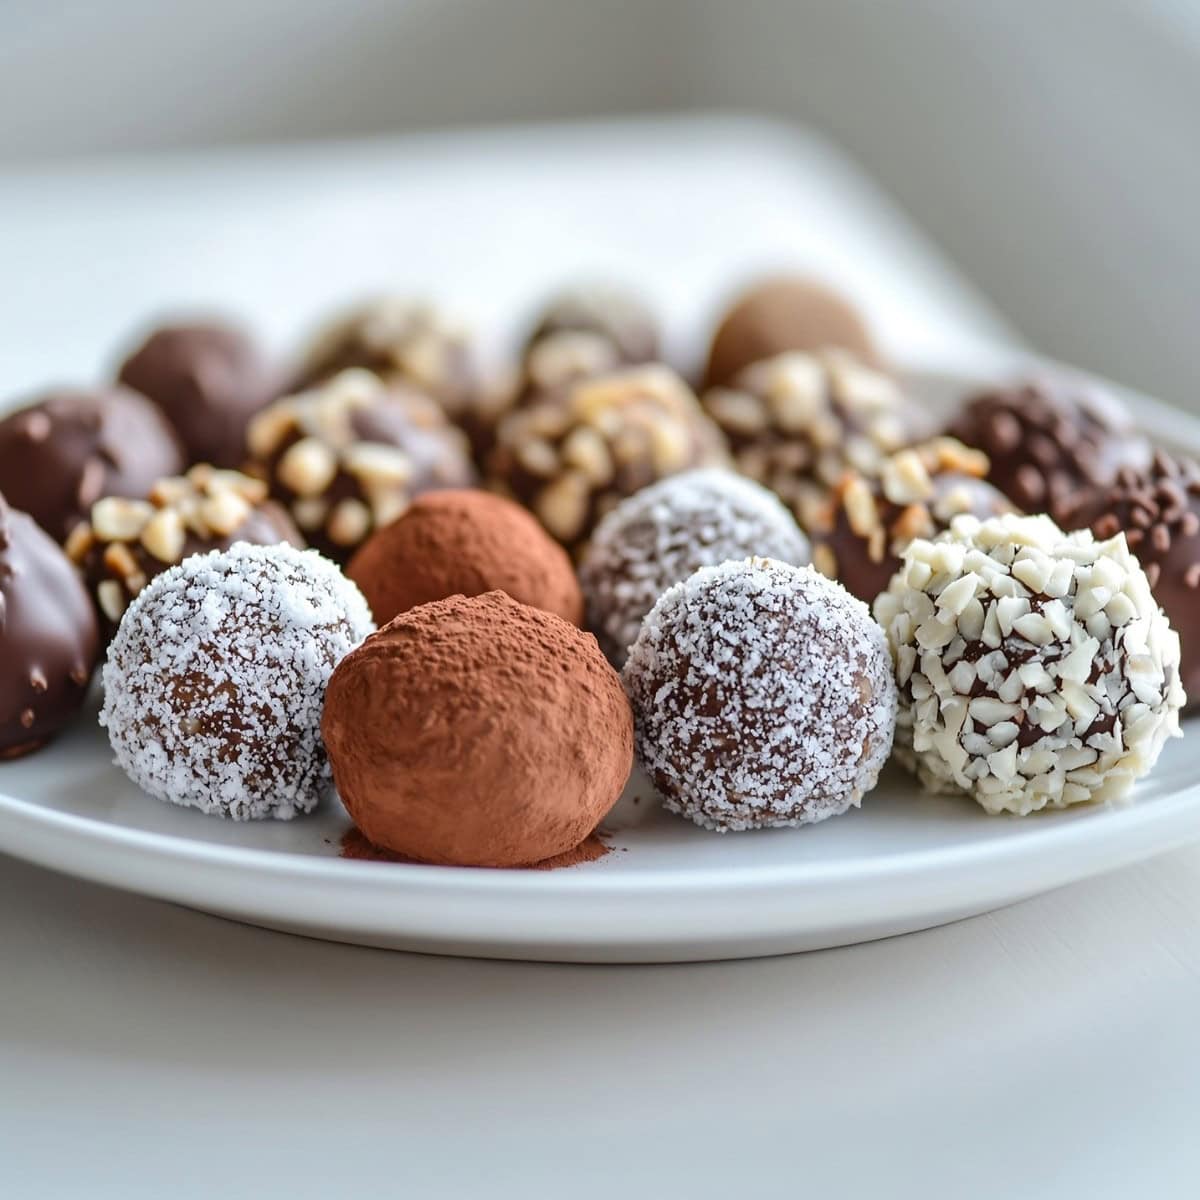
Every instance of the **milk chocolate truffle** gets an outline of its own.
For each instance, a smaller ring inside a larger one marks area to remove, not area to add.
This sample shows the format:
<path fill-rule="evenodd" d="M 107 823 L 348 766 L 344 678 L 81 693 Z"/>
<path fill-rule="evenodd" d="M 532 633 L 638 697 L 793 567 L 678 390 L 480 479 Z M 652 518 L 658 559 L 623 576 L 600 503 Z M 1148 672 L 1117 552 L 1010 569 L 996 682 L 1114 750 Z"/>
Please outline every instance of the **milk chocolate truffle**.
<path fill-rule="evenodd" d="M 86 592 L 60 547 L 26 514 L 12 510 L 0 495 L 0 759 L 18 757 L 39 748 L 75 716 L 84 701 L 98 649 L 96 621 Z"/>
<path fill-rule="evenodd" d="M 627 369 L 575 382 L 560 399 L 548 400 L 511 413 L 501 423 L 488 463 L 487 486 L 530 507 L 551 535 L 575 553 L 581 550 L 598 519 L 625 497 L 660 479 L 691 467 L 727 464 L 727 450 L 719 430 L 704 414 L 689 387 L 668 367 L 652 365 Z"/>
<path fill-rule="evenodd" d="M 635 711 L 637 753 L 668 809 L 718 832 L 808 824 L 842 814 L 873 788 L 891 749 L 898 700 L 886 641 L 864 605 L 811 568 L 757 559 L 706 567 L 664 593 L 647 617 L 622 674 Z"/>
<path fill-rule="evenodd" d="M 345 561 L 373 530 L 396 519 L 416 495 L 431 489 L 469 486 L 475 479 L 464 435 L 450 424 L 436 402 L 420 392 L 384 382 L 367 370 L 346 370 L 313 390 L 281 399 L 255 415 L 248 429 L 248 446 L 252 459 L 247 469 L 268 482 L 273 496 L 283 503 L 311 545 L 339 561 Z"/>
<path fill-rule="evenodd" d="M 849 468 L 877 476 L 887 456 L 913 440 L 917 418 L 893 380 L 840 351 L 825 351 L 815 354 L 789 353 L 759 362 L 741 372 L 731 386 L 712 388 L 703 395 L 703 406 L 728 437 L 738 469 L 776 493 L 793 511 L 806 530 L 817 520 L 831 490 Z"/>
<path fill-rule="evenodd" d="M 1153 767 L 1167 738 L 1179 735 L 1179 712 L 1183 705 L 1179 639 L 1152 596 L 1148 580 L 1121 536 L 1097 542 L 1087 530 L 1065 535 L 1048 516 L 1023 517 L 1011 514 L 983 521 L 963 515 L 936 541 L 917 539 L 905 550 L 902 569 L 875 602 L 875 616 L 886 630 L 894 654 L 901 699 L 896 751 L 929 790 L 966 793 L 990 813 L 1023 814 L 1085 802 L 1119 799 Z"/>
<path fill-rule="evenodd" d="M 99 611 L 104 641 L 111 638 L 127 606 L 154 577 L 193 554 L 227 548 L 237 541 L 268 545 L 283 542 L 302 548 L 304 543 L 284 508 L 267 498 L 267 484 L 243 474 L 201 464 L 184 475 L 157 480 L 144 501 L 110 496 L 93 504 L 88 519 L 74 529 L 64 545 L 68 555 L 80 570 Z"/>
<path fill-rule="evenodd" d="M 781 277 L 762 281 L 743 294 L 724 315 L 713 337 L 705 374 L 706 387 L 728 384 L 747 366 L 788 351 L 814 352 L 834 347 L 848 351 L 865 363 L 882 369 L 883 361 L 861 312 L 845 297 L 823 283 L 802 277 Z"/>
<path fill-rule="evenodd" d="M 245 460 L 245 433 L 250 417 L 278 394 L 282 380 L 248 332 L 238 327 L 214 321 L 166 325 L 153 332 L 120 366 L 118 381 L 151 399 L 162 411 L 180 436 L 189 463 L 206 463 L 225 468 L 239 468 Z"/>
<path fill-rule="evenodd" d="M 767 557 L 798 565 L 808 562 L 810 546 L 788 510 L 768 490 L 724 468 L 701 468 L 667 478 L 627 498 L 601 520 L 580 564 L 580 581 L 586 598 L 589 623 L 612 662 L 621 666 L 647 615 L 664 592 L 702 567 L 752 557 Z"/>
<path fill-rule="evenodd" d="M 105 700 L 101 716 L 118 763 L 138 786 L 160 800 L 237 820 L 272 818 L 285 820 L 311 810 L 330 789 L 331 776 L 319 728 L 327 681 L 338 661 L 375 628 L 361 594 L 327 558 L 285 545 L 255 546 L 239 542 L 226 551 L 192 556 L 151 581 L 128 609 L 111 644 L 103 673 Z"/>
<path fill-rule="evenodd" d="M 160 411 L 144 397 L 122 386 L 105 389 L 55 391 L 0 420 L 0 477 L 10 504 L 30 515 L 60 544 L 83 519 L 96 501 L 107 496 L 143 497 L 157 478 L 178 473 L 184 467 L 183 454 L 175 432 Z"/>
<path fill-rule="evenodd" d="M 353 557 L 346 574 L 360 587 L 380 625 L 412 607 L 456 595 L 475 596 L 499 589 L 522 603 L 553 613 L 576 625 L 582 624 L 583 600 L 569 557 L 544 531 L 532 515 L 511 501 L 482 491 L 452 490 L 428 493 L 418 498 L 401 518 L 374 533 Z"/>
<path fill-rule="evenodd" d="M 931 538 L 948 528 L 953 518 L 966 512 L 982 519 L 1014 510 L 1007 498 L 984 480 L 989 465 L 985 454 L 967 448 L 952 438 L 941 437 L 897 452 L 885 460 L 877 476 L 848 471 L 834 490 L 828 508 L 812 531 L 815 537 L 814 564 L 827 576 L 838 579 L 850 592 L 868 604 L 887 587 L 899 564 L 904 547 L 915 537 Z"/>
<path fill-rule="evenodd" d="M 1131 415 L 1114 396 L 1079 379 L 1046 377 L 1010 387 L 985 392 L 969 400 L 946 431 L 967 445 L 982 450 L 990 460 L 989 482 L 1008 495 L 1018 509 L 1030 513 L 1044 512 L 1061 521 L 1066 507 L 1079 492 L 1108 487 L 1124 465 L 1139 468 L 1148 464 L 1151 452 L 1147 441 L 1136 430 Z"/>
<path fill-rule="evenodd" d="M 369 841 L 392 852 L 430 863 L 488 867 L 522 867 L 568 851 L 590 834 L 620 796 L 632 764 L 632 718 L 620 681 L 591 637 L 554 615 L 521 604 L 499 591 L 474 598 L 456 596 L 404 612 L 341 663 L 330 681 L 322 727 L 338 791 L 352 819 Z"/>

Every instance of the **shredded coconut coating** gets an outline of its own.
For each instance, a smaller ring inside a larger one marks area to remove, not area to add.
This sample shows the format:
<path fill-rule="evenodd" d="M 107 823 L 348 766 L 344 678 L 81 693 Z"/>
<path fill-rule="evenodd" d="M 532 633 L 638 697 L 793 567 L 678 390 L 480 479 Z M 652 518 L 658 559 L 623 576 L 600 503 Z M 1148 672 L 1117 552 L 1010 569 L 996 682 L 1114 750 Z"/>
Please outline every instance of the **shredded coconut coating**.
<path fill-rule="evenodd" d="M 127 610 L 109 650 L 103 673 L 105 696 L 100 722 L 108 731 L 116 762 L 141 789 L 162 800 L 237 820 L 266 818 L 287 819 L 311 810 L 333 785 L 319 730 L 326 686 L 335 665 L 375 628 L 364 598 L 328 558 L 284 545 L 266 547 L 237 543 L 227 551 L 192 556 L 151 581 Z"/>
<path fill-rule="evenodd" d="M 611 661 L 620 666 L 640 630 L 643 619 L 666 590 L 702 567 L 757 556 L 797 565 L 809 562 L 810 544 L 785 506 L 768 489 L 722 468 L 703 468 L 672 476 L 627 498 L 601 520 L 580 566 L 580 580 L 587 604 L 589 623 Z"/>
<path fill-rule="evenodd" d="M 1148 580 L 1121 535 L 1099 542 L 1087 531 L 1065 534 L 1049 517 L 1008 515 L 984 521 L 961 515 L 937 541 L 918 539 L 905 550 L 902 566 L 875 605 L 875 615 L 887 631 L 901 693 L 896 751 L 930 790 L 968 793 L 988 812 L 1021 814 L 1083 802 L 1118 800 L 1153 767 L 1167 738 L 1180 735 L 1179 714 L 1185 699 L 1180 677 L 1180 641 L 1151 595 Z"/>
<path fill-rule="evenodd" d="M 813 823 L 845 812 L 873 787 L 892 747 L 898 699 L 885 638 L 862 602 L 810 568 L 757 558 L 705 567 L 664 593 L 646 618 L 622 675 L 635 710 L 637 752 L 668 809 L 718 832 Z"/>

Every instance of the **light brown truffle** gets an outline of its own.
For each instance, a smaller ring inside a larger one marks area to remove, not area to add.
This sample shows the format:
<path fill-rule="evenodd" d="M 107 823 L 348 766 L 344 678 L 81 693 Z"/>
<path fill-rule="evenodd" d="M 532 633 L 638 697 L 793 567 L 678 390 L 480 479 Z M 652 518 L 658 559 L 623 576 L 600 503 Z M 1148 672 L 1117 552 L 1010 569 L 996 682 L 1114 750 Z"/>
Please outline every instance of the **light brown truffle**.
<path fill-rule="evenodd" d="M 569 850 L 588 836 L 617 800 L 632 768 L 632 713 L 618 677 L 592 638 L 561 619 L 494 592 L 476 598 L 453 597 L 403 613 L 340 663 L 328 686 L 322 731 L 339 793 L 352 819 L 371 843 L 407 857 L 444 865 L 514 867 L 537 862 Z"/>

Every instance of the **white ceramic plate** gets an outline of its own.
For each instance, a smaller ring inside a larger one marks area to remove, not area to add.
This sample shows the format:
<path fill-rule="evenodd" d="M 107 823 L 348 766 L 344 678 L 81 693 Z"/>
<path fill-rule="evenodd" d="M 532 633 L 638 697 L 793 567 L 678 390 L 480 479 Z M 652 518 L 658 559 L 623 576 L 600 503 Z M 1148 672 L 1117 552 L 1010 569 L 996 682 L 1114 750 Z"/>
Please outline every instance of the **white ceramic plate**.
<path fill-rule="evenodd" d="M 920 929 L 986 911 L 1200 838 L 1200 719 L 1167 748 L 1155 771 L 1122 807 L 1090 807 L 1022 819 L 989 817 L 968 801 L 923 796 L 903 773 L 892 767 L 860 810 L 811 828 L 718 836 L 661 812 L 646 781 L 635 777 L 607 824 L 613 852 L 596 862 L 550 872 L 471 870 L 350 861 L 339 858 L 339 839 L 350 823 L 338 804 L 295 822 L 237 825 L 164 805 L 138 792 L 114 766 L 93 706 L 72 731 L 42 753 L 0 767 L 0 849 L 52 868 L 267 927 L 376 946 L 467 955 L 573 961 L 671 961 L 756 956 L 845 944 Z M 1200 432 L 1192 419 L 1132 396 L 1143 423 L 1164 442 L 1200 449 Z M 911 377 L 911 386 L 936 412 L 979 380 L 927 373 Z"/>

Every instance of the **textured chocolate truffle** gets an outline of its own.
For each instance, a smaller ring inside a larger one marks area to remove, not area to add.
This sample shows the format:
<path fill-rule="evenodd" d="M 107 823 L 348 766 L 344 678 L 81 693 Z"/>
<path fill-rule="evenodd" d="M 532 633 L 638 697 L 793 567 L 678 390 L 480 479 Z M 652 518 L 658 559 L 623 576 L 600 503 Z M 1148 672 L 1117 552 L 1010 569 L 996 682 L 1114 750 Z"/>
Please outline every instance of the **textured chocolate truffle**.
<path fill-rule="evenodd" d="M 96 621 L 85 590 L 59 546 L 26 514 L 11 510 L 0 495 L 0 758 L 13 758 L 37 749 L 74 717 L 84 700 L 98 650 Z"/>
<path fill-rule="evenodd" d="M 884 636 L 863 604 L 813 569 L 759 559 L 706 567 L 665 593 L 645 620 L 622 674 L 636 714 L 638 754 L 668 809 L 713 830 L 726 831 L 807 824 L 846 812 L 874 786 L 891 749 L 896 716 L 896 689 Z"/>
<path fill-rule="evenodd" d="M 282 545 L 266 547 L 238 543 L 227 551 L 193 556 L 152 580 L 128 609 L 112 642 L 102 676 L 106 695 L 100 723 L 107 728 L 116 760 L 138 786 L 158 799 L 236 820 L 292 817 L 311 810 L 330 789 L 330 771 L 319 729 L 326 685 L 336 663 L 374 628 L 363 597 L 332 563 L 315 553 Z"/>
<path fill-rule="evenodd" d="M 724 315 L 713 337 L 704 381 L 708 388 L 728 383 L 749 365 L 788 351 L 812 352 L 832 348 L 845 350 L 879 369 L 883 360 L 860 311 L 840 293 L 817 281 L 800 277 L 784 277 L 765 280 L 744 293 Z"/>
<path fill-rule="evenodd" d="M 107 496 L 143 497 L 157 478 L 178 473 L 185 465 L 177 435 L 159 410 L 141 395 L 120 386 L 96 391 L 58 390 L 0 420 L 0 480 L 10 504 L 30 515 L 60 544 L 83 519 L 95 501 Z"/>
<path fill-rule="evenodd" d="M 339 561 L 345 561 L 372 531 L 401 515 L 414 496 L 430 489 L 469 486 L 475 479 L 464 435 L 448 423 L 438 404 L 419 392 L 384 382 L 367 370 L 347 370 L 313 390 L 281 399 L 254 416 L 248 431 L 248 446 L 252 459 L 248 469 L 269 482 L 272 495 L 284 504 L 311 545 Z"/>
<path fill-rule="evenodd" d="M 901 699 L 896 749 L 929 790 L 967 793 L 989 812 L 1026 813 L 1083 802 L 1121 798 L 1154 765 L 1167 738 L 1178 735 L 1182 703 L 1179 638 L 1155 602 L 1146 577 L 1121 536 L 1098 543 L 1087 530 L 1065 535 L 1049 517 L 1009 515 L 981 521 L 959 516 L 938 540 L 915 539 L 905 551 L 902 568 L 873 609 L 893 648 Z"/>
<path fill-rule="evenodd" d="M 632 719 L 620 681 L 592 638 L 561 619 L 495 592 L 476 598 L 455 597 L 404 612 L 341 663 L 330 682 L 322 728 L 340 796 L 356 825 L 371 842 L 395 853 L 432 863 L 469 866 L 508 867 L 527 865 L 570 850 L 591 832 L 620 796 L 632 763 Z"/>
<path fill-rule="evenodd" d="M 1062 520 L 1065 506 L 1081 491 L 1109 486 L 1122 466 L 1143 467 L 1150 461 L 1150 447 L 1137 432 L 1130 415 L 1116 398 L 1097 387 L 1077 379 L 1045 377 L 1015 386 L 985 392 L 968 401 L 946 431 L 953 437 L 984 452 L 990 460 L 989 482 L 1008 495 L 1018 509 L 1030 513 L 1047 513 L 1056 520 Z"/>
<path fill-rule="evenodd" d="M 663 593 L 704 566 L 761 556 L 796 565 L 808 563 L 810 544 L 786 508 L 768 490 L 723 468 L 703 468 L 672 476 L 629 497 L 601 520 L 580 564 L 580 579 L 587 603 L 589 623 L 612 662 L 621 665 L 646 616 Z"/>
<path fill-rule="evenodd" d="M 121 364 L 118 381 L 154 401 L 180 436 L 189 463 L 204 463 L 227 468 L 239 468 L 246 459 L 245 434 L 250 417 L 277 395 L 282 381 L 249 333 L 238 327 L 214 321 L 167 325 L 156 330 Z"/>
<path fill-rule="evenodd" d="M 554 298 L 544 311 L 527 341 L 523 355 L 530 384 L 538 391 L 549 391 L 569 381 L 555 367 L 574 361 L 586 364 L 588 356 L 584 347 L 590 343 L 598 366 L 588 374 L 622 365 L 640 365 L 657 361 L 660 353 L 660 335 L 657 321 L 651 311 L 634 295 L 612 287 L 591 287 L 568 291 Z"/>
<path fill-rule="evenodd" d="M 401 518 L 374 533 L 353 557 L 346 574 L 360 587 L 378 623 L 384 624 L 400 613 L 420 605 L 455 595 L 475 596 L 500 590 L 522 603 L 554 613 L 576 625 L 582 624 L 583 600 L 569 557 L 544 531 L 534 517 L 515 503 L 482 491 L 450 490 L 430 493 L 418 498 Z"/>
<path fill-rule="evenodd" d="M 201 464 L 184 475 L 157 480 L 145 500 L 110 497 L 94 503 L 88 518 L 74 529 L 65 543 L 66 553 L 80 569 L 99 610 L 104 641 L 112 637 L 126 608 L 151 579 L 192 554 L 227 548 L 237 541 L 267 545 L 284 542 L 300 548 L 305 544 L 283 507 L 267 499 L 266 483 L 242 474 Z"/>

